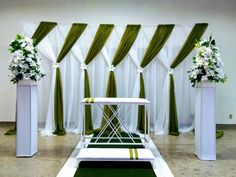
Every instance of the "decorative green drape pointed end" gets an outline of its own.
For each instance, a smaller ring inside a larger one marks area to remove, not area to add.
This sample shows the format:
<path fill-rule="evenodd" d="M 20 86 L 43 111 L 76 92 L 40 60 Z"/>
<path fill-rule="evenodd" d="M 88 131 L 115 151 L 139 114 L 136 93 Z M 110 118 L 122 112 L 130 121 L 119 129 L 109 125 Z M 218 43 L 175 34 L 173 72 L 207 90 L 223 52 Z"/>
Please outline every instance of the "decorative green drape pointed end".
<path fill-rule="evenodd" d="M 224 136 L 224 131 L 222 130 L 216 130 L 216 139 L 219 139 Z"/>
<path fill-rule="evenodd" d="M 88 135 L 94 134 L 94 131 L 92 130 L 87 130 L 86 129 L 85 134 Z"/>
<path fill-rule="evenodd" d="M 11 128 L 4 133 L 4 135 L 16 135 L 17 133 L 17 127 L 16 129 L 17 125 L 17 112 L 15 109 L 15 117 L 16 123 L 15 121 L 14 126 L 15 127 Z M 16 108 L 17 110 L 17 106 L 16 104 Z"/>
<path fill-rule="evenodd" d="M 169 135 L 178 136 L 179 136 L 180 132 L 178 132 L 178 127 L 176 130 L 172 132 L 171 130 L 169 133 Z"/>
<path fill-rule="evenodd" d="M 55 22 L 41 22 L 34 33 L 32 37 L 32 39 L 36 40 L 34 42 L 35 47 L 51 30 L 58 24 Z"/>
<path fill-rule="evenodd" d="M 62 136 L 66 134 L 66 131 L 64 130 L 56 130 L 52 133 L 59 136 Z"/>
<path fill-rule="evenodd" d="M 14 127 L 8 130 L 3 134 L 5 135 L 16 135 L 16 122 L 14 126 Z"/>
<path fill-rule="evenodd" d="M 54 99 L 54 119 L 55 131 L 53 133 L 57 135 L 65 135 L 66 133 L 65 128 L 64 130 L 63 119 L 63 97 L 62 93 L 63 93 L 62 89 L 62 85 L 61 78 L 60 70 L 58 67 L 56 70 L 56 80 L 55 84 Z"/>

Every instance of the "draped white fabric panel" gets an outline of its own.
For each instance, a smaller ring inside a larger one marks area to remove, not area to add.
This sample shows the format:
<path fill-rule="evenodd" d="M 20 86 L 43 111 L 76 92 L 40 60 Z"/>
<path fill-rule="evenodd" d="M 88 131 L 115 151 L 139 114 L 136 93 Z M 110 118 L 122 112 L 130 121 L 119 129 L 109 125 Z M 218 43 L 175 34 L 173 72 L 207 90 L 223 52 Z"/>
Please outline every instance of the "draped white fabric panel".
<path fill-rule="evenodd" d="M 182 46 L 193 26 L 185 26 L 177 25 L 159 54 L 155 58 L 152 62 L 143 69 L 140 68 L 141 61 L 147 47 L 156 29 L 156 26 L 142 26 L 138 36 L 134 44 L 128 54 L 124 59 L 114 70 L 117 83 L 117 97 L 139 97 L 140 72 L 143 72 L 145 84 L 146 97 L 150 100 L 150 128 L 157 134 L 164 134 L 168 133 L 169 114 L 169 71 L 174 73 L 176 99 L 180 132 L 192 130 L 193 126 L 194 110 L 193 90 L 188 80 L 187 71 L 191 66 L 191 53 L 174 71 L 170 71 L 170 65 Z M 109 71 L 111 67 L 112 60 L 121 38 L 125 29 L 126 25 L 115 26 L 107 42 L 102 50 L 88 66 L 84 66 L 84 61 L 99 25 L 88 25 L 84 32 L 60 64 L 63 88 L 64 110 L 64 125 L 67 132 L 79 133 L 82 129 L 82 108 L 80 101 L 84 96 L 84 67 L 88 70 L 90 82 L 91 97 L 105 97 Z M 42 79 L 39 83 L 39 122 L 45 122 L 43 133 L 49 135 L 53 130 L 54 122 L 53 117 L 54 113 L 53 106 L 54 96 L 55 74 L 54 64 L 63 44 L 65 38 L 69 31 L 71 24 L 58 24 L 37 46 L 40 55 L 43 61 L 43 65 L 47 76 Z M 126 123 L 128 128 L 132 131 L 136 131 L 137 121 L 137 107 L 134 110 Z M 94 128 L 100 127 L 102 115 L 95 106 L 92 110 Z M 23 27 L 24 34 L 31 37 L 39 23 L 25 23 Z"/>

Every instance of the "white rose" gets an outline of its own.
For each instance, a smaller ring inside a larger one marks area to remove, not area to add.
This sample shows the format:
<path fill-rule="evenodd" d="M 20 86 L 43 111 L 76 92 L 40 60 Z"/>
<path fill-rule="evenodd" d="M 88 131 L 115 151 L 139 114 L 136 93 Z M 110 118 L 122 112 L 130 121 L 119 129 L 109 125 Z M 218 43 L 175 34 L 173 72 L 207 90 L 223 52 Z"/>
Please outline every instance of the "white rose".
<path fill-rule="evenodd" d="M 20 57 L 23 57 L 23 51 L 21 50 L 16 50 L 12 55 L 14 56 L 12 57 L 18 57 L 16 56 Z"/>
<path fill-rule="evenodd" d="M 25 48 L 27 44 L 28 43 L 22 42 L 20 46 L 23 48 Z"/>
<path fill-rule="evenodd" d="M 199 66 L 203 65 L 204 61 L 202 58 L 196 58 L 196 64 Z"/>
<path fill-rule="evenodd" d="M 25 73 L 23 77 L 25 77 L 23 78 L 27 80 L 30 79 L 30 75 L 27 73 L 26 74 Z"/>
<path fill-rule="evenodd" d="M 32 63 L 31 61 L 30 66 L 36 66 L 36 64 L 32 59 Z"/>
<path fill-rule="evenodd" d="M 26 45 L 25 50 L 29 51 L 33 51 L 34 47 L 32 46 L 27 46 Z"/>
<path fill-rule="evenodd" d="M 212 52 L 211 48 L 205 48 L 205 54 L 208 56 L 212 54 Z"/>
<path fill-rule="evenodd" d="M 25 37 L 25 42 L 29 44 L 33 44 L 33 40 L 31 38 Z"/>
<path fill-rule="evenodd" d="M 17 56 L 13 58 L 13 62 L 17 64 L 20 63 L 21 58 Z"/>
<path fill-rule="evenodd" d="M 32 58 L 28 57 L 27 56 L 26 61 L 31 62 L 32 62 Z"/>
<path fill-rule="evenodd" d="M 207 76 L 202 76 L 201 81 L 207 81 L 208 80 Z"/>

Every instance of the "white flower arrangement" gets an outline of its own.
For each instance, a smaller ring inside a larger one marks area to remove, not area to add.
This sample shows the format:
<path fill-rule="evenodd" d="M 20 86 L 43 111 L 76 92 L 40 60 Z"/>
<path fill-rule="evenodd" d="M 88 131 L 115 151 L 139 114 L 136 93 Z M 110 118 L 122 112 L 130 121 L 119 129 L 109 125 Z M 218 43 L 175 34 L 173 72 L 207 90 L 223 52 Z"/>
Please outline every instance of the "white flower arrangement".
<path fill-rule="evenodd" d="M 11 76 L 11 81 L 14 84 L 23 79 L 28 80 L 38 81 L 43 77 L 45 76 L 42 66 L 41 60 L 38 55 L 36 49 L 34 45 L 34 41 L 31 38 L 25 37 L 19 34 L 17 34 L 15 40 L 11 41 L 9 50 L 12 54 L 12 59 L 10 60 L 9 67 L 10 72 L 11 70 L 10 78 Z"/>
<path fill-rule="evenodd" d="M 227 77 L 224 73 L 222 69 L 223 64 L 221 58 L 218 47 L 217 47 L 214 38 L 213 40 L 211 36 L 207 39 L 201 40 L 196 42 L 195 47 L 197 50 L 197 54 L 193 59 L 193 67 L 188 71 L 189 75 L 189 79 L 191 82 L 193 87 L 197 87 L 200 83 L 204 81 L 208 81 L 212 83 L 222 82 L 222 83 L 226 81 Z"/>

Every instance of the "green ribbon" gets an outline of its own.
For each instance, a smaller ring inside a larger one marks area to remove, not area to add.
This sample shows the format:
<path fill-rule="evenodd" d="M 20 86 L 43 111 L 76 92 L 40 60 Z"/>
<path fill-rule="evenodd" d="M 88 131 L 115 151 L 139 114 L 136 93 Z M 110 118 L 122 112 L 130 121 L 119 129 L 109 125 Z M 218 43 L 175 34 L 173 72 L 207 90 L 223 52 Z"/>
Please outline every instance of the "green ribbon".
<path fill-rule="evenodd" d="M 138 150 L 136 149 L 129 149 L 130 160 L 134 160 L 134 156 L 137 161 L 138 159 Z"/>
<path fill-rule="evenodd" d="M 129 149 L 130 160 L 133 160 L 134 159 L 133 154 L 133 150 L 131 149 Z"/>

